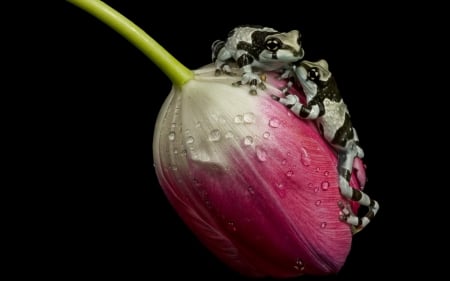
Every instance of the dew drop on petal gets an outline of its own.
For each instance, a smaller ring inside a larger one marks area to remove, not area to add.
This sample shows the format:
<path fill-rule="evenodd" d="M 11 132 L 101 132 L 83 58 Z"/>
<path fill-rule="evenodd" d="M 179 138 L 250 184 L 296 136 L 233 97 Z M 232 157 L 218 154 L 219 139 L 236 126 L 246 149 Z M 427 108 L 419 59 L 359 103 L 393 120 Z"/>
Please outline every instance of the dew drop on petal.
<path fill-rule="evenodd" d="M 178 149 L 174 148 L 173 152 L 176 156 L 178 153 Z"/>
<path fill-rule="evenodd" d="M 244 145 L 249 146 L 253 144 L 253 138 L 250 136 L 246 136 L 244 139 Z"/>
<path fill-rule="evenodd" d="M 255 193 L 255 191 L 253 187 L 252 186 L 248 186 L 247 190 L 248 189 L 249 194 L 254 195 Z"/>
<path fill-rule="evenodd" d="M 275 185 L 275 189 L 277 193 L 278 193 L 281 198 L 284 198 L 286 195 L 286 191 L 284 187 L 283 183 L 276 183 Z"/>
<path fill-rule="evenodd" d="M 243 115 L 236 115 L 234 119 L 234 122 L 239 124 L 244 122 L 244 118 Z"/>
<path fill-rule="evenodd" d="M 248 123 L 247 124 L 255 122 L 256 116 L 255 118 L 255 114 L 251 112 L 248 112 L 243 115 L 243 119 L 244 123 Z"/>
<path fill-rule="evenodd" d="M 303 261 L 299 258 L 298 258 L 295 263 L 294 268 L 294 269 L 299 271 L 303 271 L 305 268 Z"/>
<path fill-rule="evenodd" d="M 256 154 L 259 161 L 263 162 L 267 160 L 267 153 L 262 147 L 258 146 L 256 148 Z"/>
<path fill-rule="evenodd" d="M 319 191 L 319 187 L 318 186 L 314 188 L 314 192 L 317 193 Z"/>
<path fill-rule="evenodd" d="M 320 206 L 322 201 L 321 200 L 317 200 L 315 203 L 316 206 Z"/>
<path fill-rule="evenodd" d="M 307 151 L 303 146 L 301 149 L 301 154 L 300 158 L 301 158 L 300 160 L 302 164 L 306 167 L 310 166 L 311 164 L 311 159 Z"/>
<path fill-rule="evenodd" d="M 194 143 L 194 138 L 191 136 L 190 136 L 186 138 L 186 142 L 187 144 L 191 144 Z"/>
<path fill-rule="evenodd" d="M 282 165 L 286 165 L 287 161 L 286 159 L 283 159 L 281 163 Z"/>
<path fill-rule="evenodd" d="M 266 131 L 266 132 L 263 133 L 263 138 L 268 139 L 270 137 L 270 133 Z"/>
<path fill-rule="evenodd" d="M 290 171 L 287 171 L 286 176 L 288 177 L 292 177 L 294 173 L 292 170 L 288 170 Z"/>
<path fill-rule="evenodd" d="M 329 176 L 329 171 L 325 171 L 324 174 L 324 176 L 327 176 L 325 177 Z"/>
<path fill-rule="evenodd" d="M 227 224 L 227 228 L 232 232 L 236 232 L 237 230 L 235 223 L 232 221 L 228 221 Z"/>
<path fill-rule="evenodd" d="M 228 138 L 233 138 L 234 136 L 232 132 L 230 131 L 229 131 L 225 133 L 225 138 L 230 139 Z"/>
<path fill-rule="evenodd" d="M 215 142 L 220 140 L 221 136 L 220 131 L 217 129 L 212 130 L 209 134 L 208 139 L 211 141 Z"/>
<path fill-rule="evenodd" d="M 269 126 L 273 128 L 276 128 L 280 126 L 280 120 L 276 118 L 273 118 L 269 120 Z"/>
<path fill-rule="evenodd" d="M 322 182 L 321 186 L 322 190 L 326 191 L 326 189 L 327 191 L 330 185 L 328 181 L 323 181 L 325 182 Z"/>
<path fill-rule="evenodd" d="M 169 131 L 168 137 L 170 141 L 174 141 L 175 139 L 176 134 L 174 133 L 176 132 L 172 131 L 170 133 Z"/>
<path fill-rule="evenodd" d="M 327 225 L 327 223 L 326 222 L 322 222 L 320 225 L 321 228 L 325 228 Z"/>

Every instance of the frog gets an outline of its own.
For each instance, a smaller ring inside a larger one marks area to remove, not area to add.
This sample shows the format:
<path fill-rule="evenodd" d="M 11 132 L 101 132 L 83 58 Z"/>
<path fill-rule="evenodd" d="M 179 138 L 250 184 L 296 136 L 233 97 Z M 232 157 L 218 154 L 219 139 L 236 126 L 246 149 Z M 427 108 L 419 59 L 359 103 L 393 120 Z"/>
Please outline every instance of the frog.
<path fill-rule="evenodd" d="M 257 88 L 265 89 L 264 81 L 260 76 L 266 72 L 271 71 L 279 72 L 281 78 L 287 77 L 291 68 L 291 64 L 300 60 L 304 57 L 304 51 L 301 41 L 301 34 L 299 30 L 294 29 L 288 32 L 280 32 L 274 28 L 257 25 L 241 25 L 234 28 L 230 31 L 226 40 L 215 40 L 211 46 L 212 54 L 212 61 L 215 66 L 215 75 L 218 76 L 223 73 L 232 74 L 232 68 L 237 65 L 241 72 L 241 80 L 233 83 L 233 86 L 250 85 L 250 94 L 257 95 Z"/>
<path fill-rule="evenodd" d="M 353 213 L 348 205 L 341 201 L 337 202 L 340 208 L 339 219 L 349 224 L 354 235 L 367 226 L 373 220 L 379 209 L 379 203 L 371 198 L 363 191 L 366 183 L 362 181 L 360 189 L 353 188 L 350 184 L 354 161 L 356 157 L 363 159 L 364 155 L 356 130 L 353 126 L 348 109 L 338 88 L 336 81 L 329 68 L 328 62 L 324 59 L 315 61 L 303 60 L 292 65 L 291 75 L 294 79 L 293 83 L 302 88 L 306 98 L 306 102 L 301 102 L 299 96 L 289 93 L 292 82 L 282 89 L 284 96 L 270 95 L 273 99 L 284 105 L 298 117 L 304 119 L 314 120 L 322 136 L 337 153 L 337 169 L 339 180 L 338 184 L 340 193 L 348 202 L 353 201 L 369 209 L 363 217 Z"/>

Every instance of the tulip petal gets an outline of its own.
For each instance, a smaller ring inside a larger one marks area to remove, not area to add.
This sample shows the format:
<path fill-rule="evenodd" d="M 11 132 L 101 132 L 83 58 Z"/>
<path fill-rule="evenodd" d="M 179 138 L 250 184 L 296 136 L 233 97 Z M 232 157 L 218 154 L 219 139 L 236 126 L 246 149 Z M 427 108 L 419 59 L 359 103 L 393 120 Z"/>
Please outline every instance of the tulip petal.
<path fill-rule="evenodd" d="M 267 89 L 256 96 L 248 95 L 248 87 L 234 87 L 230 85 L 239 78 L 231 76 L 214 76 L 214 67 L 210 65 L 195 71 L 195 78 L 181 87 L 174 87 L 162 107 L 156 123 L 153 146 L 155 169 L 161 185 L 169 201 L 183 220 L 204 244 L 218 257 L 236 271 L 248 276 L 294 277 L 305 274 L 318 275 L 337 273 L 343 265 L 350 250 L 352 235 L 349 225 L 339 220 L 338 201 L 346 201 L 339 193 L 336 154 L 322 138 L 314 125 L 291 114 L 285 107 L 271 99 L 270 94 L 281 95 L 282 82 L 269 77 Z M 360 181 L 365 179 L 364 168 L 359 165 Z M 360 187 L 355 174 L 351 181 L 353 186 Z M 357 211 L 357 205 L 353 204 L 353 210 Z"/>

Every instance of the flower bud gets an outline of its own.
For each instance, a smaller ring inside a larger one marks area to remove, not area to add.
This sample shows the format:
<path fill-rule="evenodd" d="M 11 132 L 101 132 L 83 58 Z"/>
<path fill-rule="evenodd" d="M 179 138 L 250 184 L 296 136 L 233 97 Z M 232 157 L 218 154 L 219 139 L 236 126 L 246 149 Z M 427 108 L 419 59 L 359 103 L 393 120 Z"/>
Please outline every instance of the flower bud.
<path fill-rule="evenodd" d="M 339 219 L 340 204 L 348 203 L 355 214 L 359 206 L 353 202 L 346 202 L 339 192 L 336 153 L 322 137 L 313 123 L 296 117 L 283 105 L 273 100 L 272 95 L 279 96 L 286 83 L 267 73 L 267 87 L 256 95 L 250 95 L 248 86 L 234 87 L 241 76 L 215 76 L 215 68 L 212 64 L 191 72 L 141 29 L 122 15 L 101 1 L 67 0 L 75 5 L 87 11 L 120 33 L 152 60 L 168 77 L 173 83 L 173 87 L 160 110 L 154 131 L 153 148 L 154 164 L 157 177 L 169 201 L 182 219 L 193 232 L 218 258 L 243 275 L 254 277 L 293 277 L 305 274 L 322 275 L 337 273 L 343 265 L 350 250 L 352 235 L 350 226 Z M 361 160 L 355 160 L 355 170 L 349 183 L 355 188 L 360 188 L 359 182 L 365 182 L 365 171 Z M 292 87 L 292 93 L 303 97 Z"/>
<path fill-rule="evenodd" d="M 269 276 L 279 278 L 300 276 L 304 274 L 323 275 L 337 273 L 343 265 L 350 250 L 352 235 L 350 226 L 339 220 L 339 202 L 346 202 L 339 192 L 336 154 L 319 133 L 314 124 L 294 116 L 288 109 L 271 98 L 271 94 L 280 96 L 284 82 L 268 73 L 265 90 L 258 90 L 258 96 L 249 95 L 247 86 L 233 87 L 239 76 L 214 76 L 215 66 L 208 65 L 194 71 L 194 78 L 181 86 L 173 86 L 159 113 L 154 132 L 153 151 L 155 170 L 161 185 L 170 203 L 190 229 L 215 255 L 232 268 L 246 276 L 259 277 Z M 352 177 L 351 184 L 356 188 L 360 187 L 358 179 L 365 181 L 364 169 L 360 162 L 355 165 L 361 169 Z M 357 204 L 351 203 L 354 213 L 358 208 Z"/>

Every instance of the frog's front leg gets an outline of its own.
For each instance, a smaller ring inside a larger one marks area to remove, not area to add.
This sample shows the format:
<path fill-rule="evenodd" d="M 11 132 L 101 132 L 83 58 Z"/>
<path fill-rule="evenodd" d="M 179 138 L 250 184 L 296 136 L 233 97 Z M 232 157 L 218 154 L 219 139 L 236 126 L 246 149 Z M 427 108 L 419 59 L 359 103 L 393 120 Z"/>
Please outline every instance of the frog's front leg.
<path fill-rule="evenodd" d="M 233 58 L 232 53 L 226 48 L 224 48 L 225 44 L 225 41 L 219 40 L 215 40 L 217 41 L 214 41 L 211 47 L 212 51 L 212 61 L 214 62 L 215 68 L 215 75 L 218 76 L 222 74 L 222 73 L 231 74 L 231 68 L 227 61 L 231 60 Z"/>
<path fill-rule="evenodd" d="M 288 94 L 283 98 L 275 95 L 271 95 L 272 99 L 273 99 L 281 103 L 291 110 L 296 116 L 305 119 L 309 119 L 313 120 L 323 115 L 325 111 L 322 103 L 311 102 L 307 104 L 301 103 L 298 96 L 292 94 Z"/>
<path fill-rule="evenodd" d="M 239 55 L 237 62 L 238 65 L 242 71 L 242 75 L 241 80 L 233 83 L 233 86 L 239 86 L 247 84 L 250 85 L 250 94 L 255 95 L 257 94 L 256 88 L 258 87 L 263 90 L 267 88 L 266 87 L 259 74 L 254 72 L 253 71 L 252 63 L 254 62 L 254 58 L 246 53 Z"/>
<path fill-rule="evenodd" d="M 353 234 L 355 234 L 360 231 L 369 224 L 376 214 L 378 212 L 379 206 L 378 202 L 370 198 L 367 194 L 360 190 L 352 188 L 350 185 L 350 181 L 354 158 L 357 157 L 361 157 L 363 154 L 362 150 L 355 141 L 350 141 L 345 149 L 340 150 L 338 153 L 338 160 L 339 186 L 341 195 L 347 199 L 357 202 L 359 204 L 368 208 L 367 212 L 363 217 L 359 217 L 351 212 L 342 203 L 338 203 L 341 209 L 340 219 L 351 225 Z"/>
<path fill-rule="evenodd" d="M 293 72 L 291 68 L 287 69 L 285 69 L 280 75 L 278 78 L 278 80 L 287 80 L 287 82 L 285 86 L 281 88 L 280 89 L 281 92 L 286 95 L 287 93 L 288 95 L 289 91 L 293 86 L 295 82 L 294 83 L 293 76 Z"/>

